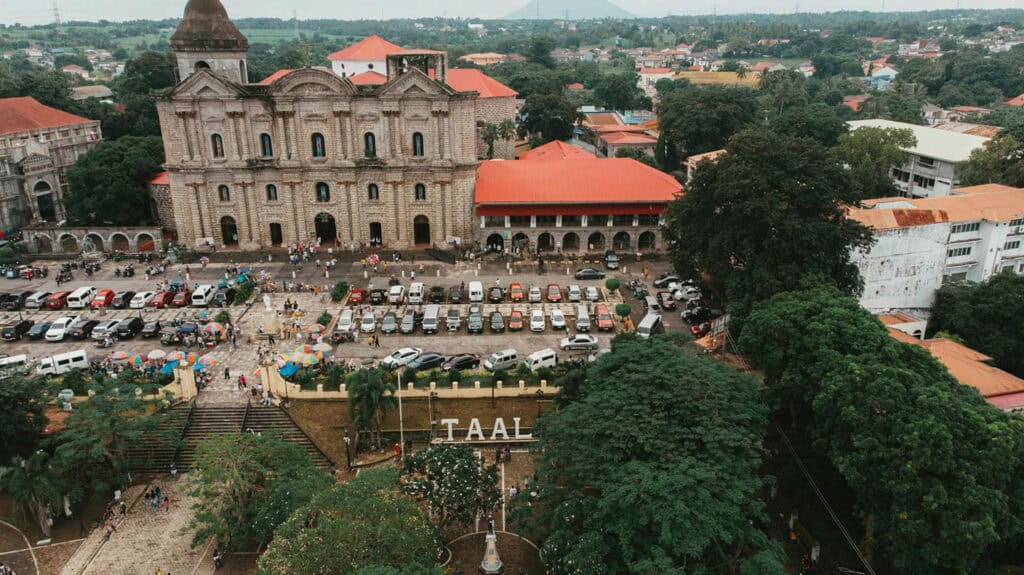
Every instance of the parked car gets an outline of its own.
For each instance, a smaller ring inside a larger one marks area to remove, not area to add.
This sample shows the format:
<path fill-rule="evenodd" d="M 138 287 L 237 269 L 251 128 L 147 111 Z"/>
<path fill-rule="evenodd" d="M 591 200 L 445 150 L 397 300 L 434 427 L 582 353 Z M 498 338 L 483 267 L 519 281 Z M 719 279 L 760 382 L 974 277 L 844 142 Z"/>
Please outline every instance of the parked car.
<path fill-rule="evenodd" d="M 489 290 L 488 299 L 491 303 L 500 303 L 504 301 L 504 293 L 500 287 L 494 287 Z"/>
<path fill-rule="evenodd" d="M 381 334 L 394 334 L 397 330 L 397 318 L 395 312 L 388 312 L 383 317 L 381 323 Z"/>
<path fill-rule="evenodd" d="M 26 332 L 26 336 L 31 340 L 37 340 L 43 338 L 51 325 L 51 322 L 43 321 L 35 324 Z"/>
<path fill-rule="evenodd" d="M 598 289 L 594 286 L 587 286 L 584 290 L 584 295 L 585 299 L 591 302 L 597 302 L 600 298 Z"/>
<path fill-rule="evenodd" d="M 478 368 L 481 360 L 477 356 L 470 354 L 460 354 L 449 358 L 441 364 L 441 369 L 444 371 L 449 371 L 453 369 L 461 370 L 474 369 Z"/>
<path fill-rule="evenodd" d="M 2 332 L 2 338 L 7 341 L 14 341 L 19 340 L 33 327 L 34 322 L 30 320 L 15 320 L 4 326 Z"/>
<path fill-rule="evenodd" d="M 65 316 L 58 319 L 51 324 L 49 329 L 45 332 L 45 340 L 48 342 L 58 342 L 62 341 L 68 336 L 74 323 L 78 321 L 78 316 Z"/>
<path fill-rule="evenodd" d="M 711 312 L 707 307 L 701 306 L 696 306 L 696 307 L 685 309 L 680 315 L 681 319 L 689 323 L 700 323 L 708 321 L 711 317 Z"/>
<path fill-rule="evenodd" d="M 139 292 L 134 295 L 130 301 L 129 307 L 132 309 L 141 309 L 146 307 L 153 299 L 156 293 L 152 291 L 145 291 L 143 292 Z"/>
<path fill-rule="evenodd" d="M 578 279 L 587 280 L 602 279 L 606 276 L 604 272 L 595 268 L 580 268 L 575 273 L 575 278 Z"/>
<path fill-rule="evenodd" d="M 117 325 L 116 330 L 117 337 L 120 339 L 131 339 L 141 331 L 144 326 L 143 320 L 138 317 L 134 317 L 124 319 Z"/>
<path fill-rule="evenodd" d="M 373 334 L 376 330 L 376 320 L 372 311 L 366 311 L 362 317 L 360 323 L 360 332 L 367 334 Z"/>
<path fill-rule="evenodd" d="M 382 361 L 382 365 L 387 368 L 392 369 L 404 366 L 420 355 L 423 349 L 407 347 L 398 350 L 389 355 Z"/>
<path fill-rule="evenodd" d="M 71 338 L 77 340 L 82 340 L 87 339 L 90 337 L 93 330 L 99 322 L 95 320 L 89 320 L 85 321 L 81 321 L 73 325 L 69 333 Z"/>
<path fill-rule="evenodd" d="M 572 284 L 568 286 L 567 293 L 567 300 L 570 302 L 580 302 L 582 298 L 582 290 L 578 285 Z"/>
<path fill-rule="evenodd" d="M 114 298 L 111 303 L 111 307 L 118 309 L 124 309 L 128 307 L 132 299 L 137 293 L 133 291 L 121 291 L 116 293 Z"/>
<path fill-rule="evenodd" d="M 490 327 L 492 332 L 497 333 L 504 333 L 505 329 L 505 324 L 503 315 L 499 311 L 495 311 L 491 313 L 490 320 Z"/>
<path fill-rule="evenodd" d="M 400 322 L 399 331 L 403 334 L 410 334 L 414 333 L 417 324 L 422 323 L 422 313 L 419 318 L 416 317 L 418 312 L 411 308 L 407 308 Z"/>
<path fill-rule="evenodd" d="M 63 309 L 67 304 L 67 299 L 71 292 L 67 291 L 58 291 L 50 295 L 46 300 L 45 307 L 48 309 Z"/>
<path fill-rule="evenodd" d="M 447 332 L 457 332 L 461 325 L 461 318 L 460 309 L 451 306 L 447 311 L 445 323 Z"/>
<path fill-rule="evenodd" d="M 561 310 L 557 309 L 553 309 L 550 313 L 550 322 L 552 330 L 566 330 L 566 322 L 564 314 Z"/>
<path fill-rule="evenodd" d="M 469 310 L 469 315 L 467 321 L 467 331 L 470 333 L 483 333 L 483 321 L 482 312 L 479 306 L 471 306 Z"/>
<path fill-rule="evenodd" d="M 452 286 L 449 291 L 449 303 L 456 304 L 462 303 L 464 298 L 463 291 L 461 286 Z"/>
<path fill-rule="evenodd" d="M 699 324 L 691 326 L 690 331 L 691 335 L 698 338 L 707 335 L 711 330 L 711 323 L 706 321 Z"/>
<path fill-rule="evenodd" d="M 187 289 L 175 293 L 171 301 L 170 305 L 177 308 L 184 307 L 188 306 L 191 302 L 192 291 Z"/>
<path fill-rule="evenodd" d="M 563 351 L 578 350 L 584 350 L 589 351 L 596 350 L 598 346 L 598 341 L 596 337 L 586 334 L 577 334 L 560 340 L 560 347 Z"/>
<path fill-rule="evenodd" d="M 233 304 L 236 292 L 236 288 L 226 287 L 221 287 L 213 294 L 209 305 L 223 308 Z"/>
<path fill-rule="evenodd" d="M 522 302 L 524 298 L 525 294 L 521 284 L 517 282 L 510 283 L 509 292 L 509 297 L 511 302 L 515 303 Z"/>
<path fill-rule="evenodd" d="M 381 289 L 374 289 L 369 292 L 369 300 L 371 305 L 381 305 L 385 303 L 387 296 L 387 290 Z"/>
<path fill-rule="evenodd" d="M 530 330 L 533 332 L 539 333 L 544 331 L 546 326 L 546 320 L 543 311 L 539 309 L 533 309 L 530 314 Z"/>
<path fill-rule="evenodd" d="M 597 328 L 600 331 L 610 331 L 614 330 L 614 322 L 607 306 L 603 304 L 598 304 L 595 308 L 595 312 Z"/>
<path fill-rule="evenodd" d="M 562 302 L 562 296 L 560 287 L 556 284 L 549 284 L 547 287 L 547 300 L 550 302 Z"/>
<path fill-rule="evenodd" d="M 348 300 L 348 305 L 353 306 L 361 304 L 366 299 L 367 295 L 367 290 L 360 288 L 356 288 L 351 290 Z"/>
<path fill-rule="evenodd" d="M 429 291 L 429 301 L 432 303 L 443 303 L 445 298 L 445 291 L 443 287 L 439 286 L 432 286 Z"/>
<path fill-rule="evenodd" d="M 604 263 L 606 268 L 610 270 L 615 270 L 619 268 L 620 261 L 617 255 L 614 251 L 608 251 L 605 255 Z"/>
<path fill-rule="evenodd" d="M 701 298 L 701 293 L 698 287 L 692 286 L 682 286 L 673 292 L 673 297 L 678 301 L 696 299 Z"/>
<path fill-rule="evenodd" d="M 40 309 L 45 307 L 46 301 L 51 294 L 51 292 L 45 291 L 36 291 L 25 301 L 25 309 Z"/>
<path fill-rule="evenodd" d="M 96 341 L 100 341 L 109 336 L 112 337 L 116 335 L 116 328 L 120 321 L 121 320 L 106 320 L 100 322 L 98 325 L 94 327 L 91 334 L 91 338 Z"/>
<path fill-rule="evenodd" d="M 150 307 L 161 309 L 168 307 L 173 300 L 175 293 L 168 291 L 156 293 L 150 301 L 148 305 Z"/>
<path fill-rule="evenodd" d="M 31 291 L 23 291 L 23 292 L 11 294 L 5 298 L 3 305 L 3 309 L 11 311 L 16 311 L 24 307 L 26 302 L 35 292 Z"/>
<path fill-rule="evenodd" d="M 145 324 L 139 334 L 144 338 L 153 338 L 159 336 L 162 328 L 163 327 L 160 321 L 152 321 Z"/>
<path fill-rule="evenodd" d="M 540 303 L 542 300 L 542 291 L 540 287 L 534 286 L 530 286 L 528 293 L 528 301 L 531 303 Z"/>
<path fill-rule="evenodd" d="M 442 354 L 435 352 L 423 352 L 417 357 L 407 363 L 406 366 L 415 370 L 420 371 L 437 368 L 441 366 L 444 363 L 445 359 Z"/>
<path fill-rule="evenodd" d="M 676 301 L 673 297 L 671 293 L 667 291 L 660 291 L 656 293 L 658 302 L 662 309 L 671 310 L 675 310 L 677 306 Z"/>
<path fill-rule="evenodd" d="M 655 288 L 666 288 L 671 283 L 679 282 L 680 278 L 678 275 L 670 273 L 665 273 L 661 275 L 652 283 Z"/>
<path fill-rule="evenodd" d="M 518 310 L 513 310 L 510 314 L 508 322 L 508 327 L 509 331 L 521 331 L 524 326 L 524 320 L 522 312 Z"/>

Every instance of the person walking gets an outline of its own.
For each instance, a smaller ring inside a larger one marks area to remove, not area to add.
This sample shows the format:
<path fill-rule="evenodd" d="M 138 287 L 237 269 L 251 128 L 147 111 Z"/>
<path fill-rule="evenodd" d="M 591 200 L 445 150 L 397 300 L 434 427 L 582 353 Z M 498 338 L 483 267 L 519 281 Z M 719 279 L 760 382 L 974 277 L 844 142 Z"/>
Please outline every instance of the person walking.
<path fill-rule="evenodd" d="M 229 380 L 230 378 L 230 371 L 228 367 L 225 367 L 224 372 L 224 378 L 225 380 Z"/>
<path fill-rule="evenodd" d="M 163 501 L 163 505 L 164 511 L 169 513 L 170 502 L 170 498 L 169 497 L 165 497 Z"/>

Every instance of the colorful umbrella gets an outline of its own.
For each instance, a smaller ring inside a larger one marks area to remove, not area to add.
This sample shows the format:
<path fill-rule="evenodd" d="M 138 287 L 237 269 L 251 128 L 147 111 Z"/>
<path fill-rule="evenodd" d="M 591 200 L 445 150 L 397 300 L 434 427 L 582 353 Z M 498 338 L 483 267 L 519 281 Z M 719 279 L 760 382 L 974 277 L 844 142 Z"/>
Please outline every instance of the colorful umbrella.
<path fill-rule="evenodd" d="M 325 352 L 329 352 L 333 349 L 329 344 L 322 342 L 313 346 L 313 351 Z"/>
<path fill-rule="evenodd" d="M 179 361 L 191 364 L 195 363 L 199 357 L 193 352 L 189 352 L 176 351 L 167 356 L 168 361 Z"/>
<path fill-rule="evenodd" d="M 215 335 L 219 334 L 224 331 L 225 327 L 221 324 L 216 322 L 212 322 L 207 324 L 203 327 L 203 332 L 208 334 Z"/>
<path fill-rule="evenodd" d="M 316 323 L 309 327 L 308 330 L 310 333 L 315 334 L 323 333 L 326 329 L 326 327 L 318 323 Z"/>
<path fill-rule="evenodd" d="M 124 361 L 129 359 L 129 355 L 123 351 L 117 351 L 111 353 L 107 358 L 113 361 Z"/>
<path fill-rule="evenodd" d="M 260 376 L 261 372 L 261 368 L 258 368 L 253 372 L 253 376 L 257 376 L 256 377 Z"/>
<path fill-rule="evenodd" d="M 314 348 L 308 345 L 300 345 L 294 349 L 294 353 L 299 354 L 306 354 L 314 352 Z"/>
<path fill-rule="evenodd" d="M 133 365 L 141 365 L 147 361 L 147 356 L 144 354 L 134 354 L 129 358 L 129 363 Z"/>
<path fill-rule="evenodd" d="M 148 358 L 151 360 L 158 360 L 167 357 L 167 353 L 160 349 L 155 349 L 148 353 Z"/>
<path fill-rule="evenodd" d="M 200 262 L 203 263 L 208 264 L 210 260 L 209 259 L 207 256 L 204 256 L 200 257 Z"/>
<path fill-rule="evenodd" d="M 303 366 L 311 366 L 319 363 L 320 361 L 315 355 L 311 354 L 302 354 L 301 356 L 293 358 L 293 361 L 297 364 Z"/>
<path fill-rule="evenodd" d="M 211 367 L 217 363 L 217 359 L 213 354 L 210 354 L 203 356 L 198 360 L 198 364 L 204 367 Z"/>

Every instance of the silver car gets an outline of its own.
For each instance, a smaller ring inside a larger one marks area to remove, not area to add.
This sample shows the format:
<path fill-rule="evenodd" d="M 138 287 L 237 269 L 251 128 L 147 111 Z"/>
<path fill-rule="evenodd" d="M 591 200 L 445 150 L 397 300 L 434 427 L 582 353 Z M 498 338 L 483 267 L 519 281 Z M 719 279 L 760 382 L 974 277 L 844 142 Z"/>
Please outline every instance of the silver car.
<path fill-rule="evenodd" d="M 371 334 L 376 331 L 376 321 L 373 312 L 366 312 L 362 317 L 360 323 L 360 330 L 362 333 Z"/>
<path fill-rule="evenodd" d="M 582 334 L 578 334 L 573 336 L 561 339 L 560 347 L 563 351 L 576 350 L 582 350 L 591 351 L 596 350 L 598 346 L 598 342 L 597 338 L 591 335 Z"/>

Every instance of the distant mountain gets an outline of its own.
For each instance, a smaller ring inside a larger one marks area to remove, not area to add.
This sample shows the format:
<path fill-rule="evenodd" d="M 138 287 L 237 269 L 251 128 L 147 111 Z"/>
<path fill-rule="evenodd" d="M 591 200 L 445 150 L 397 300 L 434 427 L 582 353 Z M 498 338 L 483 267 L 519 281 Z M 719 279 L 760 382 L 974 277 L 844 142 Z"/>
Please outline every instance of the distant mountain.
<path fill-rule="evenodd" d="M 505 19 L 544 19 L 548 20 L 567 19 L 572 20 L 614 18 L 635 18 L 636 16 L 607 0 L 530 0 L 525 6 L 509 14 Z"/>

